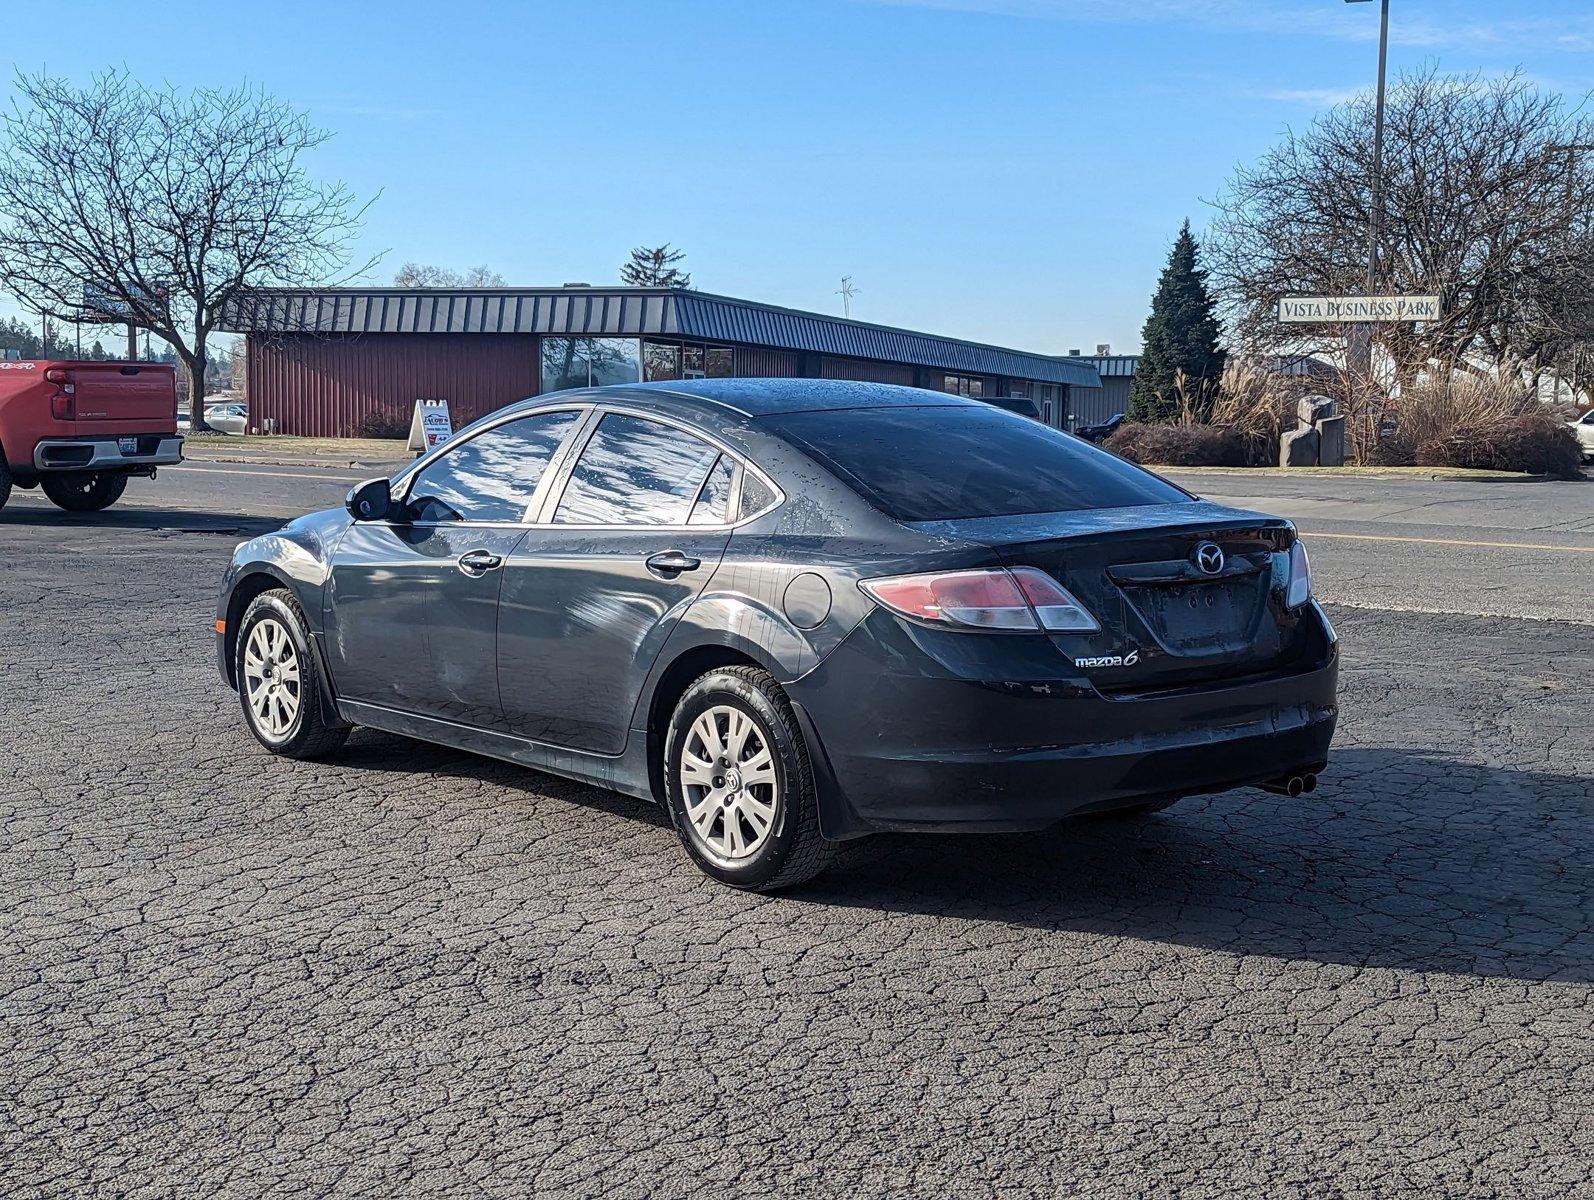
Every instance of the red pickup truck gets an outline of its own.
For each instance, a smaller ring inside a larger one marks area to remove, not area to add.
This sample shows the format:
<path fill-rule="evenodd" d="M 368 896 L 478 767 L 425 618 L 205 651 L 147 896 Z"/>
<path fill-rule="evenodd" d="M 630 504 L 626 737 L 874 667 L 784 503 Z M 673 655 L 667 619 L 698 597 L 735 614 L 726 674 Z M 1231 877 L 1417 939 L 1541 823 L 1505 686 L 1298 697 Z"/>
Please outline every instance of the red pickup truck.
<path fill-rule="evenodd" d="M 73 512 L 97 512 L 117 501 L 133 475 L 153 477 L 158 466 L 181 463 L 183 439 L 178 436 L 175 372 L 171 365 L 119 361 L 0 360 L 0 508 L 6 503 L 13 485 L 28 488 L 39 486 L 55 505 Z"/>

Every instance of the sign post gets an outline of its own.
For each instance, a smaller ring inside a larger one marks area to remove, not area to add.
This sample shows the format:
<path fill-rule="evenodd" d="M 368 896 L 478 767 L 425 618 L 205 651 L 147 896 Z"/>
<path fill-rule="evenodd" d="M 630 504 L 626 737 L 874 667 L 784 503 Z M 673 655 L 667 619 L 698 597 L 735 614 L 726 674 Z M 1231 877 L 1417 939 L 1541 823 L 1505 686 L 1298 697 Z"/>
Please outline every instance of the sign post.
<path fill-rule="evenodd" d="M 417 398 L 412 418 L 407 449 L 422 455 L 454 436 L 447 399 L 430 400 Z"/>

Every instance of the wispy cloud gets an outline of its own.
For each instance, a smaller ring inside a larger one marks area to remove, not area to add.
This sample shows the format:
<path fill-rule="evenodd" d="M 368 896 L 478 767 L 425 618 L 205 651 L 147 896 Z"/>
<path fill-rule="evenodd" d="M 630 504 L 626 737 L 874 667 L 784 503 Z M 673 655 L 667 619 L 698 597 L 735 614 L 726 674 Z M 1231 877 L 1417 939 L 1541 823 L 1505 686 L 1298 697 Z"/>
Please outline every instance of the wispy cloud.
<path fill-rule="evenodd" d="M 1335 4 L 1312 4 L 1297 0 L 864 0 L 871 3 L 990 14 L 1038 20 L 1125 24 L 1178 24 L 1235 32 L 1308 34 L 1350 41 L 1375 40 L 1378 23 L 1370 5 L 1366 11 Z M 1479 6 L 1479 11 L 1468 16 L 1451 9 L 1442 21 L 1402 12 L 1391 24 L 1391 40 L 1397 44 L 1422 48 L 1509 51 L 1527 50 L 1594 54 L 1594 13 L 1587 11 L 1555 17 L 1509 15 L 1506 6 L 1496 6 L 1498 13 Z"/>
<path fill-rule="evenodd" d="M 1281 87 L 1267 88 L 1241 89 L 1237 94 L 1244 98 L 1264 100 L 1277 103 L 1298 105 L 1315 109 L 1333 107 L 1353 99 L 1367 89 L 1361 88 L 1303 87 L 1298 88 Z"/>

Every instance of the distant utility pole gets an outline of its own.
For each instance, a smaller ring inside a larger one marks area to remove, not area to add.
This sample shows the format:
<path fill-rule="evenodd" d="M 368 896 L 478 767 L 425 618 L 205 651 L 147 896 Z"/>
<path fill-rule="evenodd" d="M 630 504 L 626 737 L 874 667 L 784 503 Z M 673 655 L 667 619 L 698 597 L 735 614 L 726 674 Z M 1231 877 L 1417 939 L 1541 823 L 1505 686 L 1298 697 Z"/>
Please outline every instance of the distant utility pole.
<path fill-rule="evenodd" d="M 1377 294 L 1379 244 L 1384 217 L 1383 150 L 1385 115 L 1387 55 L 1389 26 L 1389 0 L 1381 0 L 1381 14 L 1369 224 L 1369 246 L 1366 285 L 1369 294 Z M 1369 323 L 1351 327 L 1349 340 L 1347 364 L 1351 376 L 1370 381 L 1372 371 L 1372 327 Z M 1370 0 L 1345 0 L 1346 3 L 1362 3 Z"/>
<path fill-rule="evenodd" d="M 841 279 L 841 286 L 837 293 L 843 297 L 844 316 L 850 319 L 850 303 L 853 296 L 860 291 L 853 286 L 851 275 L 843 275 Z"/>

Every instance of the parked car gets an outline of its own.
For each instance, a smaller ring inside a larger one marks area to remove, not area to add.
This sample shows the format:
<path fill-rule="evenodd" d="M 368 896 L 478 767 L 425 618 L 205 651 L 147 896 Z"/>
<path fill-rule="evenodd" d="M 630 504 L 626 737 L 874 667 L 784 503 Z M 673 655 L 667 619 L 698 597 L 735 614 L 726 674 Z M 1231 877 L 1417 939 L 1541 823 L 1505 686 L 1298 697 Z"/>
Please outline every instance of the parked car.
<path fill-rule="evenodd" d="M 397 474 L 357 485 L 343 509 L 312 514 L 238 547 L 221 583 L 216 618 L 218 664 L 255 738 L 274 754 L 308 758 L 335 751 L 355 723 L 478 752 L 661 802 L 695 864 L 727 884 L 767 891 L 810 878 L 844 840 L 879 830 L 1039 830 L 1075 813 L 1147 813 L 1187 796 L 1258 784 L 1293 795 L 1313 789 L 1336 725 L 1336 637 L 1311 594 L 1307 554 L 1289 521 L 1206 502 L 1075 437 L 977 401 L 878 384 L 746 379 L 609 387 L 551 394 L 495 412 Z"/>
<path fill-rule="evenodd" d="M 245 435 L 248 431 L 248 405 L 237 403 L 227 403 L 204 409 L 205 421 L 214 431 L 231 435 Z"/>
<path fill-rule="evenodd" d="M 1124 413 L 1117 413 L 1101 423 L 1081 426 L 1077 428 L 1076 433 L 1078 437 L 1095 444 L 1100 444 L 1106 441 L 1124 422 L 1126 418 Z"/>
<path fill-rule="evenodd" d="M 175 373 L 170 365 L 110 361 L 0 360 L 0 507 L 4 506 L 13 486 L 30 489 L 38 486 L 57 507 L 76 512 L 101 511 L 120 498 L 132 476 L 154 477 L 158 466 L 180 463 L 183 440 L 177 433 Z"/>
<path fill-rule="evenodd" d="M 1582 455 L 1585 462 L 1594 461 L 1594 410 L 1590 410 L 1578 420 L 1569 423 L 1578 439 L 1582 450 Z"/>

